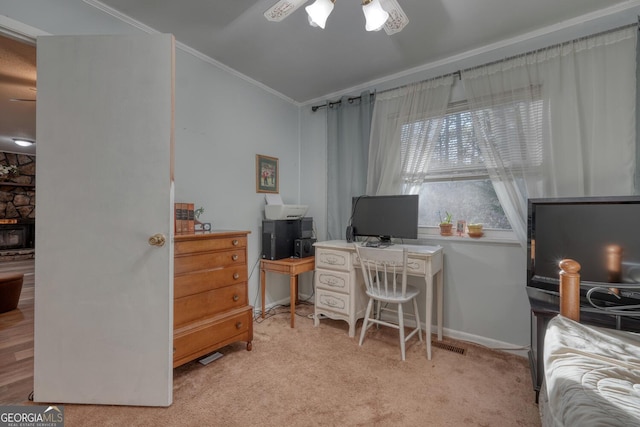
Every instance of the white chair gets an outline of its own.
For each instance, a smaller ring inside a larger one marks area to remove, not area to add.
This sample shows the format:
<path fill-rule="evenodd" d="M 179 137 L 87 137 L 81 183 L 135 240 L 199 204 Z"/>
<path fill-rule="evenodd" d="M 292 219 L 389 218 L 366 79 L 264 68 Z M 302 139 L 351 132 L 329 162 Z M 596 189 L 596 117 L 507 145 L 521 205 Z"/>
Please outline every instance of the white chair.
<path fill-rule="evenodd" d="M 407 285 L 407 249 L 381 248 L 364 247 L 355 243 L 356 250 L 362 270 L 366 287 L 366 293 L 369 299 L 361 332 L 359 345 L 362 345 L 367 329 L 375 324 L 394 328 L 399 330 L 401 352 L 402 360 L 405 361 L 405 343 L 417 333 L 421 342 L 423 341 L 421 328 L 416 298 L 419 294 L 419 290 L 412 286 Z M 417 325 L 405 338 L 403 304 L 412 301 L 413 305 L 413 317 Z M 382 311 L 397 313 L 397 323 L 380 319 Z M 385 306 L 389 304 L 398 305 L 396 310 Z M 373 313 L 374 302 L 377 302 L 377 313 Z"/>

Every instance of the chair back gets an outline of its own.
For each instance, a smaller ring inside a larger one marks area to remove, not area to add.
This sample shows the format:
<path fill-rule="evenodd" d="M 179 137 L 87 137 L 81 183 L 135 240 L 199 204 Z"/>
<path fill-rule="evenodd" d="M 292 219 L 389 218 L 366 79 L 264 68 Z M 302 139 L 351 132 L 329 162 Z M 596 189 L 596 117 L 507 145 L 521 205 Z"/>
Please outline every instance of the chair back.
<path fill-rule="evenodd" d="M 383 297 L 406 296 L 407 280 L 407 249 L 385 248 L 378 248 L 366 247 L 355 244 L 356 252 L 358 256 L 368 293 Z"/>

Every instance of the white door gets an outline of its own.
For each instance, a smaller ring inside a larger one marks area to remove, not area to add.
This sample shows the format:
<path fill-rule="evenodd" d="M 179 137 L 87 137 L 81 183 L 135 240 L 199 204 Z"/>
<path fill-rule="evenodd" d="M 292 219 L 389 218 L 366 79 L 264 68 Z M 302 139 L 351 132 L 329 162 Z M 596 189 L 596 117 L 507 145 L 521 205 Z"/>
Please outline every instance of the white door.
<path fill-rule="evenodd" d="M 172 401 L 173 243 L 173 110 L 174 40 L 171 35 L 118 35 L 114 36 L 44 36 L 37 39 L 37 193 L 36 214 L 34 401 L 41 402 L 169 406 Z M 161 233 L 166 239 L 164 246 L 150 246 L 149 237 Z"/>

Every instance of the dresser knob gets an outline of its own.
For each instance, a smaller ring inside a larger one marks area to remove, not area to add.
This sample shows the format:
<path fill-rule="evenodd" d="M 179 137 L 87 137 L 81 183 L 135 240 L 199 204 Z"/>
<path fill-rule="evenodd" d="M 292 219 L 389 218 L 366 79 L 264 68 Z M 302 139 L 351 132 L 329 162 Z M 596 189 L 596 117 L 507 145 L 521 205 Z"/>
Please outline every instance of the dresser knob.
<path fill-rule="evenodd" d="M 236 239 L 235 238 L 232 242 L 233 247 L 234 246 L 237 246 L 239 243 L 240 242 Z"/>
<path fill-rule="evenodd" d="M 237 280 L 240 276 L 239 273 L 237 273 L 237 272 L 233 274 L 233 278 Z"/>
<path fill-rule="evenodd" d="M 239 257 L 238 256 L 237 254 L 233 254 L 232 256 L 232 260 L 235 261 L 237 261 Z"/>
<path fill-rule="evenodd" d="M 241 329 L 243 325 L 243 323 L 241 322 L 237 322 L 236 325 L 235 325 L 237 329 Z"/>
<path fill-rule="evenodd" d="M 237 302 L 239 300 L 239 296 L 238 294 L 234 294 L 233 297 L 233 301 Z"/>

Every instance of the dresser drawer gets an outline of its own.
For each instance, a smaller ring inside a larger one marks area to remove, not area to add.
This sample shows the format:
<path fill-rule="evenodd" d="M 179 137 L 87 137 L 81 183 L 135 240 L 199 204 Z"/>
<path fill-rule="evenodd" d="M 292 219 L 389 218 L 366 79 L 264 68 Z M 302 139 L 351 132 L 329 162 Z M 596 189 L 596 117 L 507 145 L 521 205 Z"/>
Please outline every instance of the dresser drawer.
<path fill-rule="evenodd" d="M 323 268 L 342 271 L 350 271 L 352 267 L 350 252 L 346 251 L 333 250 L 329 249 L 317 248 L 315 256 L 316 268 Z"/>
<path fill-rule="evenodd" d="M 174 298 L 178 298 L 232 285 L 243 283 L 246 285 L 247 279 L 247 270 L 246 265 L 240 265 L 238 266 L 206 271 L 199 271 L 192 273 L 177 275 L 174 278 Z"/>
<path fill-rule="evenodd" d="M 215 321 L 199 323 L 197 327 L 178 329 L 174 335 L 174 366 L 177 366 L 184 362 L 208 353 L 229 343 L 241 340 L 241 335 L 245 335 L 250 341 L 252 333 L 252 311 L 249 307 L 247 310 L 239 311 L 230 314 L 229 316 L 218 318 Z"/>
<path fill-rule="evenodd" d="M 342 293 L 349 293 L 349 286 L 351 273 L 349 272 L 337 271 L 321 269 L 317 269 L 315 273 L 315 283 L 316 289 L 322 288 Z"/>
<path fill-rule="evenodd" d="M 349 316 L 350 299 L 349 295 L 330 291 L 322 289 L 316 289 L 316 303 L 317 309 L 326 309 Z"/>
<path fill-rule="evenodd" d="M 218 252 L 202 253 L 197 253 L 186 256 L 176 256 L 174 260 L 174 274 L 219 268 L 236 265 L 243 266 L 246 264 L 246 250 L 242 247 L 241 249 Z"/>
<path fill-rule="evenodd" d="M 195 321 L 220 313 L 236 308 L 246 306 L 248 302 L 247 300 L 246 283 L 238 283 L 238 284 L 196 294 L 174 299 L 174 327 L 179 327 L 187 323 Z"/>
<path fill-rule="evenodd" d="M 186 237 L 176 236 L 174 243 L 174 255 L 178 255 L 229 249 L 238 249 L 247 247 L 247 240 L 246 236 L 228 236 L 212 238 L 203 238 L 188 236 Z"/>

